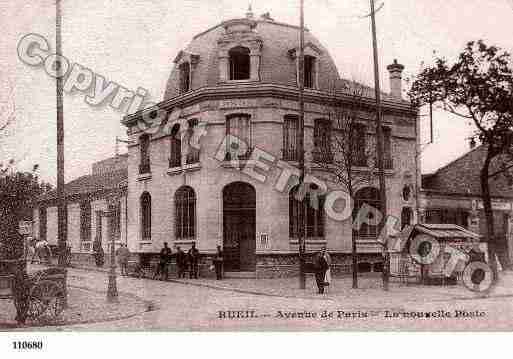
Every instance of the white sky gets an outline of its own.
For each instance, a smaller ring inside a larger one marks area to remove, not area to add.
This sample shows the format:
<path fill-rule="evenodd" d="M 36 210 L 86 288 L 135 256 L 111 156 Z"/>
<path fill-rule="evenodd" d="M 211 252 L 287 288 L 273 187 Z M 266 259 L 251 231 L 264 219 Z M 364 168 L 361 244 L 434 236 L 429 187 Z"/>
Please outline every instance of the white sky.
<path fill-rule="evenodd" d="M 63 0 L 63 54 L 72 62 L 77 62 L 132 90 L 142 87 L 147 89 L 155 101 L 161 100 L 174 57 L 196 34 L 226 19 L 244 16 L 249 1 L 221 0 L 190 0 L 186 1 L 158 0 L 135 1 L 131 0 Z M 433 50 L 449 58 L 454 58 L 468 40 L 480 39 L 513 51 L 513 0 L 387 0 L 377 17 L 381 80 L 384 90 L 388 91 L 388 74 L 385 67 L 396 58 L 406 66 L 405 74 L 417 73 L 423 61 L 430 64 Z M 41 178 L 55 183 L 55 80 L 49 77 L 42 68 L 32 68 L 19 61 L 16 54 L 17 42 L 26 34 L 32 32 L 42 34 L 54 45 L 55 21 L 54 0 L 27 2 L 1 0 L 0 5 L 0 22 L 3 26 L 0 38 L 0 89 L 0 100 L 7 98 L 6 91 L 10 83 L 15 86 L 16 122 L 9 132 L 9 136 L 0 139 L 0 160 L 15 157 L 21 169 L 30 169 L 34 163 L 40 164 Z M 368 83 L 372 83 L 372 57 L 369 19 L 360 17 L 368 12 L 368 0 L 305 0 L 305 24 L 329 50 L 343 77 L 356 77 Z M 84 93 L 65 94 L 65 117 L 66 181 L 88 173 L 92 162 L 114 155 L 114 136 L 125 137 L 125 128 L 119 124 L 123 114 L 105 106 L 94 108 L 84 103 Z M 427 146 L 422 156 L 422 172 L 430 172 L 464 153 L 468 147 L 466 139 L 473 129 L 461 119 L 435 114 L 435 143 Z M 269 10 L 275 21 L 298 24 L 298 0 L 267 1 L 252 0 L 255 17 Z M 428 142 L 428 119 L 423 117 L 422 142 Z"/>

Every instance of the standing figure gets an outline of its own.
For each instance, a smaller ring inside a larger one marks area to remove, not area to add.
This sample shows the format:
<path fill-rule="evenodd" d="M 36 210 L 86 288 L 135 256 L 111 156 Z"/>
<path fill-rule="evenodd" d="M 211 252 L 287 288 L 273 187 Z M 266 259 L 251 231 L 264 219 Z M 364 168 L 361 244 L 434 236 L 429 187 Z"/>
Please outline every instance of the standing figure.
<path fill-rule="evenodd" d="M 161 249 L 160 254 L 160 259 L 158 267 L 154 277 L 160 276 L 161 281 L 162 280 L 168 280 L 169 273 L 168 266 L 171 256 L 172 253 L 171 248 L 168 247 L 168 243 L 164 241 L 164 247 Z"/>
<path fill-rule="evenodd" d="M 187 258 L 185 253 L 178 245 L 177 248 L 176 261 L 178 273 L 178 278 L 185 278 L 185 272 L 187 265 Z"/>
<path fill-rule="evenodd" d="M 315 275 L 317 285 L 319 294 L 323 294 L 325 285 L 330 282 L 326 282 L 326 275 L 330 276 L 329 270 L 331 263 L 331 259 L 329 255 L 326 250 L 326 247 L 322 247 L 319 252 L 317 252 L 314 259 Z"/>
<path fill-rule="evenodd" d="M 104 251 L 100 240 L 96 239 L 95 239 L 93 243 L 93 256 L 95 260 L 96 266 L 101 267 L 104 265 Z"/>
<path fill-rule="evenodd" d="M 223 257 L 223 253 L 220 245 L 217 245 L 217 251 L 216 255 L 213 260 L 215 268 L 216 276 L 216 280 L 221 280 L 223 276 L 223 262 L 224 258 Z"/>
<path fill-rule="evenodd" d="M 128 276 L 128 263 L 130 255 L 130 253 L 126 245 L 125 244 L 121 244 L 121 245 L 116 251 L 116 255 L 118 259 L 118 263 L 120 267 L 120 271 L 122 276 Z"/>
<path fill-rule="evenodd" d="M 191 280 L 193 278 L 197 279 L 198 277 L 199 263 L 199 251 L 196 247 L 194 241 L 191 248 L 188 253 L 190 269 L 190 276 Z"/>

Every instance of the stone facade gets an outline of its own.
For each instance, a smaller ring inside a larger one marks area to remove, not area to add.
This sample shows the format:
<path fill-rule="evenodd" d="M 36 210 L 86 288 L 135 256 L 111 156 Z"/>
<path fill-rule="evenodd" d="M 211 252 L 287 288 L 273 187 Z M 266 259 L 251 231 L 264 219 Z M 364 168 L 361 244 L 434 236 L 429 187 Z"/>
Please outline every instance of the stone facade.
<path fill-rule="evenodd" d="M 196 36 L 188 47 L 179 53 L 169 79 L 163 101 L 153 108 L 125 117 L 123 123 L 127 126 L 130 142 L 128 156 L 128 246 L 132 253 L 158 253 L 164 242 L 187 251 L 193 242 L 203 255 L 201 267 L 205 270 L 218 245 L 226 249 L 230 215 L 224 207 L 227 203 L 223 193 L 235 183 L 252 189 L 256 199 L 252 205 L 254 223 L 238 227 L 242 229 L 254 226 L 249 254 L 254 257 L 252 267 L 256 277 L 287 276 L 297 274 L 298 240 L 290 237 L 289 186 L 281 190 L 285 168 L 294 172 L 298 162 L 284 161 L 283 128 L 286 115 L 299 115 L 297 96 L 297 61 L 295 54 L 298 43 L 298 27 L 267 20 L 238 19 L 227 21 Z M 416 213 L 419 172 L 417 160 L 418 132 L 416 113 L 406 100 L 383 94 L 384 124 L 391 132 L 391 158 L 394 166 L 386 170 L 387 206 L 391 215 L 400 219 L 403 207 L 409 207 Z M 329 190 L 343 189 L 324 168 L 313 161 L 315 119 L 328 119 L 335 106 L 349 107 L 353 105 L 351 97 L 341 92 L 331 92 L 335 84 L 340 90 L 347 81 L 341 80 L 328 51 L 307 31 L 305 52 L 315 57 L 315 72 L 312 87 L 305 90 L 305 158 L 307 173 L 325 183 Z M 351 218 L 340 222 L 325 215 L 324 234 L 306 239 L 306 251 L 311 254 L 325 245 L 335 259 L 335 272 L 347 272 L 352 235 Z M 250 157 L 235 163 L 225 159 L 227 120 L 242 115 L 250 119 L 249 138 Z M 195 151 L 185 134 L 180 136 L 181 164 L 169 167 L 173 137 L 170 133 L 175 122 L 184 128 L 194 119 L 202 125 L 199 140 L 199 162 L 187 163 L 187 156 Z M 194 191 L 194 234 L 186 237 L 176 235 L 182 213 L 178 211 L 177 194 L 184 186 Z M 248 46 L 251 58 L 248 80 L 230 80 L 224 71 L 229 71 L 226 56 L 234 46 Z M 371 240 L 357 243 L 361 261 L 377 269 L 380 252 L 379 246 Z M 370 96 L 362 101 L 366 104 L 358 114 L 358 120 L 367 125 L 367 136 L 374 137 L 374 100 Z M 142 194 L 151 196 L 151 238 L 143 223 Z M 190 87 L 185 92 L 180 87 L 180 65 L 191 60 Z M 400 196 L 406 185 L 414 194 L 406 200 Z M 373 176 L 366 186 L 378 187 L 377 177 Z M 142 148 L 142 138 L 149 138 L 149 146 Z M 363 173 L 371 168 L 359 168 Z"/>

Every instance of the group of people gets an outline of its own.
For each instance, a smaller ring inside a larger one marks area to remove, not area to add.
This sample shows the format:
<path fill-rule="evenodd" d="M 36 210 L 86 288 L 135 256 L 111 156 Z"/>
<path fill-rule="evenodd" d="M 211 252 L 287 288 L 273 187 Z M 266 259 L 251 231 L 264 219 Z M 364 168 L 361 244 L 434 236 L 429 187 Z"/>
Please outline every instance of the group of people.
<path fill-rule="evenodd" d="M 185 278 L 185 272 L 189 269 L 189 277 L 197 279 L 199 272 L 199 263 L 200 253 L 194 242 L 186 254 L 179 246 L 175 247 L 177 251 L 176 256 L 176 263 L 179 278 Z M 163 247 L 160 252 L 159 264 L 156 272 L 154 276 L 156 278 L 158 277 L 162 280 L 167 280 L 169 275 L 169 265 L 171 261 L 172 251 L 167 242 L 165 242 Z"/>

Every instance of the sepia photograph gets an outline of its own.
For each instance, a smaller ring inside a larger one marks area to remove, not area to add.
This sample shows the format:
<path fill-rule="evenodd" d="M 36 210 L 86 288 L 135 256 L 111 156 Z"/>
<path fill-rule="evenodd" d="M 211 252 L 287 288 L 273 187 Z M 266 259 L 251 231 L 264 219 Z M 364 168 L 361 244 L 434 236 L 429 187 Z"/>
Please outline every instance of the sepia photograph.
<path fill-rule="evenodd" d="M 252 0 L 54 0 L 24 1 L 4 0 L 0 2 L 2 33 L 0 40 L 0 326 L 10 352 L 42 351 L 45 343 L 37 333 L 224 332 L 510 332 L 513 328 L 513 41 L 513 0 L 392 0 Z M 19 333 L 26 339 L 9 340 Z"/>

